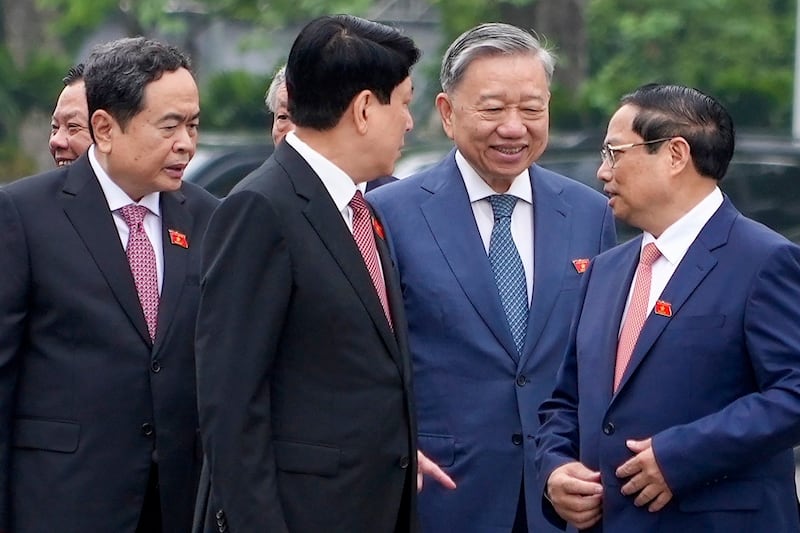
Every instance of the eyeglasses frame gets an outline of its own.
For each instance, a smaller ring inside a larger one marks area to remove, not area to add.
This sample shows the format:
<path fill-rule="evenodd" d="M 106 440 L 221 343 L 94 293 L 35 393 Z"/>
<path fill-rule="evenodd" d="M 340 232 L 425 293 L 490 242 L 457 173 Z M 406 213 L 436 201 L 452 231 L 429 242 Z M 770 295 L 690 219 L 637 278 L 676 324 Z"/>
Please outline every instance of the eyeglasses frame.
<path fill-rule="evenodd" d="M 614 169 L 616 165 L 616 159 L 614 153 L 619 152 L 624 153 L 624 151 L 634 147 L 654 144 L 671 140 L 675 138 L 675 136 L 670 137 L 661 138 L 648 141 L 618 145 L 605 144 L 600 148 L 601 162 L 609 164 L 609 168 Z"/>

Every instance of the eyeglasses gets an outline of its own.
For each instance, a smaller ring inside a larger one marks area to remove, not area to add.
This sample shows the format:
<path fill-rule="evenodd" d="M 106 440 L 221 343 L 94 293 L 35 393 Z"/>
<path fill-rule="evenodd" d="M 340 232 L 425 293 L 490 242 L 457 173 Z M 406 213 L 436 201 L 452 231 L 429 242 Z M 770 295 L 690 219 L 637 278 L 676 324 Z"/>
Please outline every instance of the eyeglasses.
<path fill-rule="evenodd" d="M 600 152 L 602 162 L 609 164 L 610 168 L 614 169 L 616 164 L 615 153 L 618 152 L 623 152 L 628 149 L 639 146 L 649 145 L 666 141 L 673 139 L 675 137 L 667 137 L 648 141 L 613 146 L 608 144 L 602 145 Z"/>

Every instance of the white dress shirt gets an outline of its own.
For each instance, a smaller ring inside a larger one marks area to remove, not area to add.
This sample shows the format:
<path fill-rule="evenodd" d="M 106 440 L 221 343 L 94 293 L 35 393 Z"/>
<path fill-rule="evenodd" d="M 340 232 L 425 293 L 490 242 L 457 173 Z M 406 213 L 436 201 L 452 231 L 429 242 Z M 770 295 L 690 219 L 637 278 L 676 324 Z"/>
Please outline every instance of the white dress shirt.
<path fill-rule="evenodd" d="M 651 311 L 686 253 L 701 231 L 723 202 L 723 196 L 719 188 L 715 187 L 713 191 L 693 208 L 664 231 L 657 240 L 651 233 L 644 232 L 640 252 L 649 243 L 653 242 L 662 254 L 653 264 L 650 291 L 647 313 Z M 620 326 L 620 332 L 625 320 L 635 284 L 636 276 L 634 276 L 629 291 L 628 297 Z"/>
<path fill-rule="evenodd" d="M 505 194 L 515 195 L 518 199 L 512 214 L 511 225 L 512 237 L 519 253 L 525 273 L 528 299 L 529 305 L 532 297 L 534 258 L 534 232 L 532 188 L 528 169 L 525 169 L 521 174 L 515 177 L 509 189 Z M 473 213 L 485 250 L 488 255 L 492 230 L 494 226 L 494 216 L 492 206 L 487 197 L 498 194 L 478 174 L 458 150 L 456 156 L 456 162 L 464 182 L 470 200 Z"/>
<path fill-rule="evenodd" d="M 156 192 L 146 195 L 138 203 L 131 199 L 109 176 L 99 163 L 95 154 L 95 145 L 91 145 L 88 154 L 90 163 L 98 180 L 112 214 L 123 249 L 127 248 L 129 233 L 129 228 L 122 215 L 120 210 L 127 205 L 134 204 L 145 206 L 148 210 L 143 222 L 145 232 L 153 248 L 155 256 L 159 291 L 160 294 L 163 283 L 163 273 L 164 269 L 163 250 L 162 227 L 160 212 L 160 193 Z"/>
<path fill-rule="evenodd" d="M 353 229 L 353 212 L 349 204 L 357 190 L 365 191 L 366 182 L 362 183 L 357 187 L 351 177 L 341 169 L 307 144 L 297 137 L 294 131 L 288 133 L 284 139 L 289 145 L 293 147 L 308 164 L 320 179 L 337 207 L 351 233 Z"/>

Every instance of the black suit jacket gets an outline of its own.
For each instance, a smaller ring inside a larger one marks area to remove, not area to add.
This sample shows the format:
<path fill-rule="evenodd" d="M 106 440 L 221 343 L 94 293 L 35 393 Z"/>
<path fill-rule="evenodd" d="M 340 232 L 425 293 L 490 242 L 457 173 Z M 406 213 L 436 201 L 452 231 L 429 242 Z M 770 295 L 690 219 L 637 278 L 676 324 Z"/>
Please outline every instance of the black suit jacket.
<path fill-rule="evenodd" d="M 390 329 L 356 243 L 320 179 L 289 144 L 281 143 L 272 157 L 233 190 L 211 219 L 203 263 L 204 278 L 198 323 L 198 389 L 202 437 L 207 456 L 206 486 L 198 507 L 198 530 L 242 532 L 259 531 L 305 533 L 414 531 L 416 447 L 405 321 L 397 276 L 383 239 L 376 235 L 395 330 Z"/>
<path fill-rule="evenodd" d="M 134 532 L 142 507 L 151 461 L 158 460 L 165 531 L 185 531 L 190 529 L 194 495 L 199 472 L 193 341 L 199 286 L 199 257 L 203 233 L 217 200 L 192 184 L 184 184 L 180 191 L 160 194 L 163 225 L 164 273 L 155 346 L 151 343 L 127 259 L 105 197 L 85 155 L 72 165 L 18 181 L 0 190 L 0 443 L 0 529 L 20 533 L 50 531 L 83 533 L 87 531 Z M 188 248 L 172 244 L 167 233 L 170 228 L 186 235 Z"/>

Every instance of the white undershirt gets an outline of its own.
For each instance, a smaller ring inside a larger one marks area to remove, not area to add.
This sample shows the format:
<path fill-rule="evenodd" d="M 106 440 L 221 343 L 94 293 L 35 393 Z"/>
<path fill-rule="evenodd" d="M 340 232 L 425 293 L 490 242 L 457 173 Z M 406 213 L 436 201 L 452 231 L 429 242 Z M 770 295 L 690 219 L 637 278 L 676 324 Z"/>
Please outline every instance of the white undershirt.
<path fill-rule="evenodd" d="M 653 264 L 649 299 L 647 313 L 651 311 L 686 253 L 701 231 L 723 202 L 723 196 L 719 188 L 715 187 L 711 193 L 683 216 L 666 229 L 658 239 L 648 232 L 644 232 L 640 252 L 649 243 L 654 242 L 662 255 Z M 620 331 L 628 311 L 636 279 L 635 274 L 629 290 L 628 297 L 620 326 Z"/>
<path fill-rule="evenodd" d="M 146 195 L 138 202 L 133 201 L 110 177 L 97 159 L 95 153 L 95 145 L 91 145 L 88 152 L 89 161 L 98 180 L 112 214 L 123 249 L 127 247 L 129 232 L 129 228 L 122 215 L 120 210 L 127 205 L 134 204 L 145 206 L 148 210 L 143 222 L 143 227 L 155 254 L 159 292 L 160 294 L 163 283 L 163 272 L 164 268 L 162 234 L 162 226 L 160 214 L 160 193 L 156 192 Z"/>
<path fill-rule="evenodd" d="M 534 231 L 532 190 L 529 172 L 526 168 L 522 173 L 515 178 L 506 193 L 519 198 L 512 213 L 511 226 L 512 237 L 519 253 L 525 271 L 528 301 L 531 302 L 533 286 L 534 250 Z M 458 150 L 455 157 L 457 165 L 462 177 L 470 200 L 473 213 L 485 250 L 488 255 L 492 230 L 494 226 L 494 220 L 493 209 L 487 197 L 498 194 L 478 174 Z"/>

